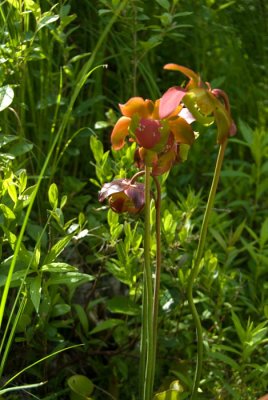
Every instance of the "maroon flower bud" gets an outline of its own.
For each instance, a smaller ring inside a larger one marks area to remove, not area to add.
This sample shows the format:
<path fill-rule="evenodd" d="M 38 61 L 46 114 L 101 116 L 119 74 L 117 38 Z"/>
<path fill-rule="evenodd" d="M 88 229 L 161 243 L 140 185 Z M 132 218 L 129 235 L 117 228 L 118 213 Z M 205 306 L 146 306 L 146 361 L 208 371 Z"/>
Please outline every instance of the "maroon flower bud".
<path fill-rule="evenodd" d="M 144 188 L 144 184 L 140 183 L 131 183 L 131 180 L 127 179 L 119 179 L 108 183 L 105 183 L 99 193 L 98 201 L 102 202 L 107 199 L 112 210 L 118 213 L 128 212 L 133 214 L 137 214 L 143 209 L 145 201 Z"/>

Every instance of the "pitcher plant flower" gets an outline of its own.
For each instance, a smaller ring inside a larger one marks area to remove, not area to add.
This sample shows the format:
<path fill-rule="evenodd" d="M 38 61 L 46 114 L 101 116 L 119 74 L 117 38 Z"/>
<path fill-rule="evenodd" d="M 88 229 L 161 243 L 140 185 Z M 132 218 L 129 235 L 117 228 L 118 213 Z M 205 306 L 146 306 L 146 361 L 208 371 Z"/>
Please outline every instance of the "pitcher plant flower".
<path fill-rule="evenodd" d="M 144 184 L 140 183 L 134 183 L 129 179 L 120 179 L 107 183 L 105 183 L 99 193 L 98 201 L 102 202 L 107 198 L 111 209 L 115 212 L 120 213 L 128 212 L 132 214 L 136 214 L 140 212 L 143 208 L 145 203 L 145 197 Z"/>
<path fill-rule="evenodd" d="M 209 125 L 215 122 L 218 130 L 217 137 L 217 141 L 220 145 L 230 136 L 236 135 L 236 127 L 232 119 L 231 115 L 229 102 L 227 94 L 222 89 L 211 89 L 209 82 L 203 83 L 199 75 L 190 69 L 177 64 L 166 64 L 163 69 L 178 71 L 187 76 L 190 79 L 185 88 L 178 86 L 170 87 L 165 93 L 160 100 L 159 114 L 161 119 L 167 117 L 176 110 L 179 104 L 183 103 L 198 122 L 204 125 Z"/>
<path fill-rule="evenodd" d="M 161 119 L 159 113 L 160 98 L 154 102 L 148 99 L 145 100 L 141 97 L 132 97 L 124 104 L 119 105 L 122 115 L 115 125 L 111 135 L 112 149 L 119 150 L 124 146 L 126 138 L 137 143 L 138 147 L 135 154 L 135 160 L 138 167 L 143 170 L 144 166 L 152 167 L 152 175 L 160 175 L 169 170 L 173 164 L 181 159 L 181 151 L 180 146 L 183 145 L 189 146 L 193 144 L 195 137 L 194 132 L 190 124 L 193 119 L 189 114 L 184 117 L 179 115 L 183 108 L 179 103 L 174 107 L 170 113 Z"/>

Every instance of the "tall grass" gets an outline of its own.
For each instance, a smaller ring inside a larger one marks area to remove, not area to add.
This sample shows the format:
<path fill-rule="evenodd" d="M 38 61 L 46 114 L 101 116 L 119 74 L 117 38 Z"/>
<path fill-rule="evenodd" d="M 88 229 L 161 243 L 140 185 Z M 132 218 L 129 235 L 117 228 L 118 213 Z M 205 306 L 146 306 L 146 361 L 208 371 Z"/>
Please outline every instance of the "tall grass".
<path fill-rule="evenodd" d="M 108 153 L 111 127 L 116 119 L 118 105 L 134 95 L 156 99 L 171 85 L 181 84 L 183 77 L 164 73 L 161 68 L 168 62 L 182 63 L 199 72 L 206 79 L 216 78 L 212 85 L 228 91 L 235 119 L 240 119 L 237 139 L 231 139 L 226 151 L 226 160 L 209 236 L 195 301 L 205 328 L 204 381 L 202 385 L 208 396 L 252 399 L 266 390 L 267 370 L 265 366 L 267 349 L 262 334 L 268 313 L 266 275 L 267 253 L 267 142 L 266 138 L 267 106 L 267 4 L 261 0 L 225 1 L 195 1 L 85 0 L 52 2 L 48 0 L 24 1 L 7 1 L 0 3 L 0 86 L 11 85 L 15 94 L 13 103 L 0 114 L 1 154 L 1 209 L 0 220 L 1 238 L 0 291 L 1 359 L 0 366 L 2 381 L 56 350 L 81 341 L 86 349 L 73 351 L 70 357 L 62 355 L 63 366 L 55 375 L 56 361 L 26 371 L 13 383 L 19 386 L 33 379 L 51 377 L 48 389 L 38 388 L 40 398 L 51 398 L 54 389 L 61 393 L 66 378 L 77 371 L 92 378 L 95 384 L 116 398 L 136 398 L 135 361 L 139 320 L 134 309 L 140 299 L 139 274 L 141 233 L 131 218 L 124 223 L 117 216 L 112 217 L 97 205 L 97 187 L 115 175 L 124 177 L 131 164 L 133 147 L 118 155 Z M 188 361 L 194 353 L 192 332 L 193 328 L 184 290 L 206 196 L 209 170 L 215 161 L 210 151 L 214 138 L 212 131 L 193 147 L 186 165 L 179 164 L 163 184 L 163 204 L 162 233 L 164 242 L 163 271 L 160 312 L 159 357 L 156 374 L 159 387 L 168 375 L 178 378 L 187 390 L 191 384 L 189 377 L 193 375 L 193 365 Z M 64 251 L 58 252 L 54 262 L 65 263 L 56 284 L 41 270 L 46 256 L 59 242 Z M 94 277 L 95 283 L 78 290 L 68 285 L 74 267 L 79 265 L 80 271 Z M 254 329 L 261 332 L 253 352 L 247 358 L 248 344 L 240 340 L 238 319 L 245 331 L 255 340 Z M 47 192 L 52 182 L 56 182 L 62 197 L 54 208 L 49 205 Z M 40 296 L 32 290 L 31 282 L 37 283 L 42 275 Z M 20 349 L 24 357 L 12 359 Z M 109 396 L 98 390 L 95 397 Z M 117 298 L 125 295 L 123 307 Z M 104 321 L 104 325 L 94 332 L 95 326 Z M 71 225 L 79 234 L 68 232 Z M 245 316 L 250 315 L 253 327 Z M 230 314 L 232 306 L 236 316 Z"/>

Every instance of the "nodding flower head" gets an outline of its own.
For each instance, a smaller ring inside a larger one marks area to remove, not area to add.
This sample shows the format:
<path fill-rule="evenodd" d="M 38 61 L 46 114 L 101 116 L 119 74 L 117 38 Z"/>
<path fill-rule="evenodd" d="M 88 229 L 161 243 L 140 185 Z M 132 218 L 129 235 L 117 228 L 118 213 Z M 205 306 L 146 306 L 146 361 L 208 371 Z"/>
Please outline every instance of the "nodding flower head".
<path fill-rule="evenodd" d="M 165 93 L 160 100 L 159 114 L 161 118 L 165 118 L 175 111 L 179 104 L 183 103 L 190 112 L 195 120 L 204 125 L 209 125 L 215 122 L 218 130 L 217 139 L 218 143 L 223 143 L 229 136 L 233 136 L 236 132 L 236 127 L 232 119 L 230 109 L 228 97 L 225 92 L 219 89 L 215 89 L 211 90 L 209 83 L 203 83 L 198 74 L 187 68 L 176 64 L 166 64 L 163 69 L 179 71 L 188 77 L 189 81 L 185 88 L 177 86 L 169 88 Z"/>
<path fill-rule="evenodd" d="M 189 146 L 193 144 L 195 136 L 190 124 L 193 120 L 192 116 L 188 112 L 183 116 L 179 114 L 184 112 L 184 107 L 178 103 L 176 107 L 172 107 L 172 111 L 167 115 L 162 118 L 159 112 L 160 99 L 154 102 L 150 100 L 139 97 L 133 97 L 124 104 L 119 105 L 122 115 L 114 126 L 111 137 L 112 149 L 119 150 L 124 146 L 126 138 L 137 143 L 136 159 L 138 167 L 143 168 L 144 165 L 152 167 L 152 175 L 159 175 L 169 170 L 175 161 L 179 159 L 178 155 L 180 146 L 182 144 Z"/>
<path fill-rule="evenodd" d="M 106 199 L 108 199 L 109 205 L 112 210 L 118 213 L 128 212 L 132 214 L 136 214 L 140 212 L 143 208 L 145 203 L 144 184 L 140 183 L 131 183 L 131 179 L 120 179 L 107 183 L 105 183 L 99 193 L 98 201 L 102 202 Z"/>

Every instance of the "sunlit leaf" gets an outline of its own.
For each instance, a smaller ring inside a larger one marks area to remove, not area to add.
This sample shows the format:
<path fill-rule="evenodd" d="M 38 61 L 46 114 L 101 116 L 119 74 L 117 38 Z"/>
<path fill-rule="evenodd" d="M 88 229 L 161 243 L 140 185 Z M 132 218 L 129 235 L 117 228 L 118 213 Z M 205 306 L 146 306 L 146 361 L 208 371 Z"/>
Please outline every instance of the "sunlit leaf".
<path fill-rule="evenodd" d="M 14 96 L 14 92 L 12 88 L 10 86 L 6 85 L 7 86 L 0 87 L 0 111 L 2 111 L 8 107 L 12 103 Z"/>
<path fill-rule="evenodd" d="M 38 22 L 37 27 L 37 31 L 38 31 L 43 28 L 55 22 L 59 19 L 59 15 L 44 15 Z"/>
<path fill-rule="evenodd" d="M 110 329 L 112 329 L 117 326 L 124 323 L 124 321 L 119 319 L 109 319 L 98 323 L 98 325 L 90 331 L 90 334 L 93 334 Z"/>
<path fill-rule="evenodd" d="M 83 399 L 87 400 L 92 393 L 94 389 L 94 385 L 90 379 L 83 375 L 72 375 L 67 381 L 69 387 L 73 393 L 74 394 L 79 395 L 76 397 L 72 397 L 72 399 L 78 400 L 78 399 L 82 400 Z"/>
<path fill-rule="evenodd" d="M 41 276 L 37 276 L 31 281 L 30 288 L 30 296 L 35 309 L 38 314 L 40 302 L 41 296 L 42 287 L 41 286 Z"/>

